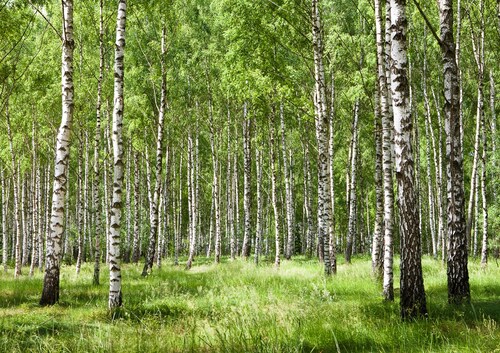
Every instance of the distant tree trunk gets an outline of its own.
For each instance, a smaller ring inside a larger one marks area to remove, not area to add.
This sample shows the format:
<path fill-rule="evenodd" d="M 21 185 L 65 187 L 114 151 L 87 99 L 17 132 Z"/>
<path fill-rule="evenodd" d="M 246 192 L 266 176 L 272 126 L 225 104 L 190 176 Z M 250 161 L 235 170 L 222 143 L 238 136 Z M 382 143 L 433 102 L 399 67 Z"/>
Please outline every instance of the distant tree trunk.
<path fill-rule="evenodd" d="M 486 128 L 485 119 L 483 113 L 482 122 L 482 158 L 481 188 L 482 202 L 482 213 L 483 217 L 482 234 L 481 263 L 481 267 L 486 267 L 488 258 L 488 216 L 487 193 L 487 145 Z"/>
<path fill-rule="evenodd" d="M 195 189 L 195 161 L 193 147 L 193 141 L 191 131 L 188 134 L 188 153 L 187 172 L 188 178 L 187 182 L 188 186 L 188 193 L 190 221 L 189 225 L 190 229 L 189 254 L 186 266 L 186 269 L 190 269 L 195 256 L 196 248 L 197 237 L 196 230 L 196 222 Z"/>
<path fill-rule="evenodd" d="M 294 240 L 293 238 L 294 234 L 294 230 L 292 210 L 291 194 L 290 177 L 289 179 L 290 171 L 287 155 L 287 151 L 285 130 L 284 113 L 283 104 L 281 101 L 280 106 L 280 115 L 281 137 L 281 143 L 283 162 L 285 189 L 286 210 L 287 232 L 285 259 L 290 260 L 293 252 Z"/>
<path fill-rule="evenodd" d="M 490 70 L 489 74 L 490 82 L 490 107 L 491 115 L 490 128 L 492 136 L 496 136 L 496 117 L 495 108 L 496 104 L 495 99 L 496 97 L 495 84 L 492 71 Z M 497 157 L 496 139 L 493 137 L 491 151 L 493 171 L 493 179 L 498 178 L 497 169 L 498 171 L 497 162 Z M 493 183 L 492 187 L 493 199 L 493 204 L 496 204 L 497 200 L 497 183 Z M 500 0 L 498 0 L 499 20 L 500 21 Z M 499 31 L 500 29 L 500 23 L 499 24 Z"/>
<path fill-rule="evenodd" d="M 84 244 L 83 223 L 83 183 L 82 179 L 83 173 L 82 174 L 83 151 L 83 130 L 80 125 L 79 147 L 78 152 L 78 156 L 81 156 L 81 158 L 77 158 L 78 162 L 77 181 L 77 201 L 75 204 L 76 209 L 75 212 L 77 219 L 77 240 L 78 252 L 76 266 L 76 274 L 80 274 L 81 265 L 83 261 L 83 248 Z M 69 236 L 69 232 L 66 232 L 66 238 L 70 237 Z"/>
<path fill-rule="evenodd" d="M 335 83 L 334 70 L 332 67 L 331 72 L 330 109 L 329 114 L 329 156 L 330 164 L 329 162 L 330 185 L 331 209 L 331 222 L 329 240 L 329 248 L 331 272 L 336 275 L 337 271 L 336 247 L 335 243 L 336 241 L 335 230 L 335 199 L 334 176 L 334 130 L 335 108 Z"/>
<path fill-rule="evenodd" d="M 38 214 L 39 210 L 38 205 L 38 200 L 37 181 L 39 178 L 38 174 L 36 150 L 37 148 L 35 141 L 36 137 L 35 128 L 35 121 L 33 121 L 32 126 L 32 167 L 31 176 L 31 204 L 32 202 L 31 211 L 32 209 L 31 219 L 29 219 L 31 226 L 32 239 L 31 240 L 31 257 L 30 270 L 29 274 L 31 278 L 34 274 L 34 270 L 37 265 L 38 259 L 37 252 L 38 254 Z"/>
<path fill-rule="evenodd" d="M 357 217 L 356 206 L 357 202 L 356 193 L 356 185 L 357 163 L 358 126 L 359 104 L 359 99 L 355 101 L 352 128 L 352 132 L 351 149 L 349 165 L 350 170 L 349 177 L 350 175 L 349 186 L 349 211 L 348 234 L 345 255 L 345 259 L 347 263 L 351 263 L 351 257 L 354 250 L 353 247 L 353 243 L 356 236 L 356 225 Z"/>
<path fill-rule="evenodd" d="M 216 134 L 212 109 L 213 109 L 211 99 L 210 97 L 209 102 L 209 108 L 210 130 L 210 138 L 212 159 L 213 169 L 213 194 L 215 214 L 215 263 L 220 263 L 221 251 L 221 228 L 220 215 L 219 192 L 219 185 L 218 170 L 219 166 L 217 153 L 216 149 L 216 145 L 215 136 Z"/>
<path fill-rule="evenodd" d="M 261 250 L 261 244 L 263 232 L 263 212 L 262 187 L 262 166 L 263 162 L 262 159 L 262 155 L 258 147 L 255 150 L 256 169 L 257 175 L 256 186 L 257 208 L 256 230 L 255 245 L 255 254 L 254 261 L 257 266 L 259 262 L 259 258 Z"/>
<path fill-rule="evenodd" d="M 372 243 L 372 274 L 377 279 L 382 279 L 383 273 L 383 256 L 382 258 L 383 240 L 382 236 L 383 230 L 383 217 L 384 213 L 382 169 L 382 131 L 380 105 L 380 90 L 377 86 L 377 95 L 375 118 L 375 193 L 376 202 L 375 219 Z"/>
<path fill-rule="evenodd" d="M 19 190 L 20 186 L 19 176 L 17 170 L 17 164 L 14 151 L 13 144 L 13 139 L 11 129 L 9 109 L 7 100 L 6 113 L 7 129 L 11 159 L 12 174 L 14 195 L 14 220 L 16 229 L 15 234 L 15 265 L 14 278 L 21 276 L 22 266 L 22 246 L 21 217 Z"/>
<path fill-rule="evenodd" d="M 277 201 L 276 182 L 277 176 L 276 166 L 275 137 L 275 114 L 276 116 L 275 106 L 273 105 L 272 109 L 271 118 L 269 124 L 269 147 L 270 151 L 271 187 L 271 198 L 274 216 L 275 249 L 275 260 L 274 264 L 275 268 L 280 268 L 280 246 L 281 248 L 280 238 L 279 215 Z"/>
<path fill-rule="evenodd" d="M 400 303 L 402 320 L 427 315 L 426 303 L 421 262 L 421 235 L 419 231 L 419 216 L 417 206 L 417 191 L 415 187 L 415 181 L 412 145 L 412 121 L 409 100 L 409 87 L 407 75 L 407 59 L 406 38 L 407 22 L 405 12 L 406 0 L 391 0 L 391 24 L 392 34 L 391 57 L 391 86 L 394 120 L 395 138 L 396 174 L 398 186 L 398 202 L 400 218 L 401 246 L 401 269 L 400 292 L 401 299 Z"/>
<path fill-rule="evenodd" d="M 22 263 L 21 261 L 22 266 L 26 266 L 28 264 L 29 256 L 30 244 L 30 240 L 29 233 L 31 233 L 29 229 L 29 225 L 27 221 L 28 217 L 26 213 L 26 203 L 30 201 L 27 200 L 27 182 L 25 176 L 21 185 L 20 181 L 21 189 L 21 217 L 22 241 Z M 20 169 L 20 164 L 18 164 L 18 175 L 21 176 Z"/>
<path fill-rule="evenodd" d="M 50 230 L 47 236 L 47 242 L 46 265 L 43 288 L 40 305 L 53 305 L 59 300 L 59 282 L 62 233 L 64 233 L 64 219 L 65 201 L 67 186 L 67 179 L 69 163 L 69 152 L 70 132 L 74 106 L 73 99 L 74 95 L 73 78 L 73 51 L 74 47 L 73 34 L 73 0 L 63 0 L 62 5 L 64 22 L 63 27 L 62 66 L 62 118 L 57 137 L 52 202 L 52 210 L 50 224 Z"/>
<path fill-rule="evenodd" d="M 101 215 L 102 211 L 100 195 L 100 170 L 101 166 L 100 159 L 101 137 L 101 116 L 102 94 L 102 86 L 104 67 L 104 33 L 103 10 L 103 0 L 100 1 L 99 53 L 99 73 L 97 91 L 96 116 L 96 125 L 94 143 L 94 186 L 93 190 L 94 204 L 95 233 L 94 256 L 94 264 L 93 285 L 100 285 L 100 266 L 101 248 L 100 239 L 102 231 Z"/>
<path fill-rule="evenodd" d="M 123 90 L 124 68 L 125 29 L 126 17 L 126 0 L 119 0 L 117 19 L 115 51 L 115 69 L 113 123 L 113 135 L 112 139 L 113 145 L 114 166 L 113 177 L 113 198 L 111 210 L 110 229 L 109 263 L 110 271 L 109 308 L 113 309 L 122 305 L 121 273 L 120 262 L 121 258 L 120 247 L 121 214 L 122 202 L 123 162 L 123 152 L 122 133 L 124 101 Z"/>
<path fill-rule="evenodd" d="M 306 252 L 307 256 L 311 256 L 313 248 L 313 215 L 312 211 L 311 188 L 311 176 L 309 160 L 309 143 L 305 140 L 304 147 L 304 205 L 307 222 L 306 239 Z"/>
<path fill-rule="evenodd" d="M 428 193 L 429 215 L 429 225 L 432 242 L 432 250 L 433 258 L 437 260 L 438 252 L 438 241 L 439 239 L 436 233 L 435 200 L 433 196 L 433 184 L 431 174 L 431 147 L 430 143 L 432 140 L 432 147 L 434 164 L 434 168 L 436 176 L 437 191 L 436 195 L 440 205 L 442 200 L 441 191 L 441 185 L 439 173 L 440 168 L 438 168 L 436 146 L 434 134 L 431 124 L 431 112 L 427 89 L 427 49 L 426 40 L 424 40 L 423 81 L 423 91 L 425 111 L 426 157 L 427 175 Z M 424 38 L 427 38 L 426 26 L 424 28 Z M 438 204 L 438 210 L 442 210 L 441 209 Z M 439 223 L 441 226 L 442 222 Z"/>
<path fill-rule="evenodd" d="M 470 292 L 467 260 L 467 239 L 465 231 L 463 173 L 462 147 L 460 143 L 459 104 L 457 69 L 455 58 L 455 49 L 453 39 L 453 15 L 452 0 L 439 0 L 442 60 L 443 64 L 445 107 L 444 105 L 445 116 L 446 144 L 447 177 L 448 215 L 448 256 L 447 261 L 448 293 L 448 302 L 453 303 L 470 302 Z"/>
<path fill-rule="evenodd" d="M 250 256 L 251 219 L 251 120 L 248 113 L 247 102 L 245 101 L 243 109 L 244 113 L 243 130 L 244 161 L 244 192 L 243 196 L 244 216 L 244 234 L 242 246 L 242 257 L 247 258 Z"/>
<path fill-rule="evenodd" d="M 8 237 L 7 222 L 8 200 L 6 189 L 7 185 L 5 181 L 5 177 L 3 169 L 0 169 L 0 179 L 2 191 L 1 190 L 2 204 L 2 243 L 3 247 L 2 256 L 2 263 L 4 272 L 7 272 L 8 266 L 7 261 L 8 263 Z"/>
<path fill-rule="evenodd" d="M 140 192 L 140 176 L 139 153 L 136 151 L 134 151 L 134 223 L 133 227 L 134 229 L 134 233 L 132 251 L 132 263 L 138 263 L 140 256 L 140 216 L 140 202 L 139 198 Z"/>
<path fill-rule="evenodd" d="M 158 204 L 160 195 L 163 158 L 163 144 L 164 122 L 164 117 L 166 109 L 166 83 L 165 60 L 166 51 L 165 42 L 165 26 L 162 30 L 161 47 L 161 99 L 157 131 L 156 162 L 155 167 L 155 184 L 153 192 L 153 197 L 151 205 L 151 224 L 149 238 L 149 243 L 145 266 L 143 269 L 142 276 L 146 276 L 151 273 L 153 264 L 158 236 L 159 210 Z M 157 254 L 157 256 L 161 256 L 161 254 Z"/>
<path fill-rule="evenodd" d="M 330 228 L 331 226 L 331 203 L 330 186 L 328 140 L 328 117 L 326 113 L 326 91 L 323 61 L 323 45 L 321 33 L 321 24 L 318 0 L 312 0 L 312 33 L 313 43 L 315 86 L 315 113 L 316 135 L 318 146 L 318 237 L 322 240 L 324 252 L 325 274 L 330 276 L 331 270 L 329 247 Z"/>

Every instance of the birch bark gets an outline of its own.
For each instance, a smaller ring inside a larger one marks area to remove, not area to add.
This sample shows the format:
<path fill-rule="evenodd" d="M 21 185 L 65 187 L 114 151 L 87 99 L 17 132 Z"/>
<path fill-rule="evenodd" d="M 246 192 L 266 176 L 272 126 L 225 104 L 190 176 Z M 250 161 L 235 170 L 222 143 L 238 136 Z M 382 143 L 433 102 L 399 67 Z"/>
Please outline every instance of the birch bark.
<path fill-rule="evenodd" d="M 59 285 L 60 263 L 62 240 L 62 235 L 64 231 L 65 200 L 67 187 L 67 179 L 69 163 L 69 152 L 70 132 L 73 115 L 74 104 L 73 101 L 74 96 L 73 77 L 73 51 L 74 47 L 73 32 L 73 0 L 62 0 L 63 18 L 62 73 L 62 115 L 61 124 L 57 135 L 52 200 L 52 208 L 50 220 L 50 227 L 47 235 L 46 256 L 46 263 L 44 281 L 40 305 L 54 305 L 59 299 Z"/>
<path fill-rule="evenodd" d="M 118 9 L 116 31 L 115 54 L 115 69 L 113 123 L 113 134 L 112 138 L 114 162 L 113 179 L 113 193 L 110 222 L 109 268 L 110 272 L 110 282 L 108 307 L 113 309 L 122 305 L 121 273 L 120 262 L 121 258 L 120 247 L 121 213 L 122 204 L 123 160 L 123 152 L 122 133 L 124 101 L 123 90 L 124 68 L 125 31 L 126 19 L 126 0 L 119 0 Z"/>

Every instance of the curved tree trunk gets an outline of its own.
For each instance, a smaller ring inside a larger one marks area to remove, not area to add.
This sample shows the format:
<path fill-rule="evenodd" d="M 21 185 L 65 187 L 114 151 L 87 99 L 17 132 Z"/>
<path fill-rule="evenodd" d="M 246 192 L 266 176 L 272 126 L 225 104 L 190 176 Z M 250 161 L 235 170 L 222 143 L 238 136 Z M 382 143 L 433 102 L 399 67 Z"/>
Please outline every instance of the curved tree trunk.
<path fill-rule="evenodd" d="M 73 51 L 74 47 L 73 32 L 73 0 L 63 0 L 62 4 L 64 17 L 63 30 L 62 63 L 62 118 L 56 141 L 56 152 L 52 200 L 52 210 L 50 220 L 50 227 L 47 237 L 46 264 L 43 288 L 40 305 L 53 305 L 59 300 L 59 282 L 62 235 L 64 232 L 65 201 L 67 186 L 67 179 L 69 163 L 69 152 L 70 132 L 73 115 L 73 111 L 74 105 L 73 100 L 74 96 L 73 77 Z"/>

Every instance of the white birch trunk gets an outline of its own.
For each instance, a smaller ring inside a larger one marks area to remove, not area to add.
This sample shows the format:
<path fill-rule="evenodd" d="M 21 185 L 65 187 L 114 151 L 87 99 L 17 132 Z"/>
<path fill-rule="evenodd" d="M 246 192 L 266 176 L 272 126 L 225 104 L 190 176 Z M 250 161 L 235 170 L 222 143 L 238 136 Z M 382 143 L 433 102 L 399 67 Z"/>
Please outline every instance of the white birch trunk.
<path fill-rule="evenodd" d="M 114 90 L 113 129 L 113 134 L 112 138 L 113 146 L 113 196 L 111 208 L 110 229 L 109 261 L 110 277 L 109 298 L 108 305 L 111 310 L 122 305 L 121 273 L 120 262 L 121 258 L 120 249 L 121 214 L 122 202 L 123 162 L 122 128 L 123 124 L 124 97 L 123 92 L 124 66 L 125 31 L 126 17 L 126 0 L 119 0 L 116 26 Z"/>
<path fill-rule="evenodd" d="M 94 204 L 95 233 L 94 254 L 94 264 L 93 285 L 100 285 L 100 264 L 101 250 L 100 239 L 102 231 L 101 215 L 102 207 L 101 209 L 100 188 L 100 170 L 101 166 L 100 161 L 101 135 L 101 117 L 102 95 L 102 86 L 104 67 L 104 39 L 103 0 L 100 0 L 99 31 L 99 73 L 97 91 L 96 116 L 96 126 L 94 142 L 94 186 L 93 190 Z"/>
<path fill-rule="evenodd" d="M 259 262 L 259 258 L 261 250 L 261 244 L 263 232 L 263 226 L 262 222 L 263 214 L 262 186 L 262 164 L 263 164 L 261 151 L 257 147 L 255 150 L 256 166 L 257 178 L 256 182 L 257 212 L 256 226 L 255 249 L 255 254 L 254 261 L 257 266 Z"/>
<path fill-rule="evenodd" d="M 400 299 L 401 317 L 405 319 L 426 315 L 427 313 L 421 261 L 421 235 L 419 231 L 419 216 L 417 206 L 417 192 L 415 185 L 414 164 L 412 146 L 412 122 L 409 98 L 409 88 L 407 72 L 408 63 L 407 58 L 407 41 L 406 37 L 407 23 L 405 12 L 406 0 L 391 0 L 391 89 L 394 120 L 396 168 L 396 175 L 398 186 L 398 202 L 400 218 L 401 244 L 401 262 Z"/>
<path fill-rule="evenodd" d="M 283 169 L 285 185 L 286 218 L 287 224 L 287 237 L 285 249 L 285 257 L 288 261 L 291 259 L 294 247 L 294 232 L 292 202 L 291 198 L 290 173 L 290 168 L 288 163 L 287 152 L 286 137 L 285 133 L 284 110 L 283 104 L 281 101 L 280 106 L 280 116 L 281 138 L 281 144 L 283 163 Z"/>
<path fill-rule="evenodd" d="M 163 145 L 164 123 L 164 117 L 166 109 L 166 83 L 165 60 L 166 51 L 165 42 L 165 26 L 162 30 L 161 49 L 161 74 L 162 78 L 161 83 L 161 98 L 160 107 L 157 130 L 156 158 L 155 171 L 155 183 L 151 205 L 151 224 L 150 228 L 148 252 L 147 251 L 146 262 L 142 274 L 144 276 L 151 274 L 155 253 L 158 236 L 159 210 L 158 203 L 160 195 L 162 169 L 163 161 Z M 157 256 L 161 256 L 159 253 Z"/>
<path fill-rule="evenodd" d="M 244 186 L 243 184 L 244 191 L 243 196 L 244 218 L 244 232 L 241 256 L 246 259 L 250 256 L 251 219 L 251 121 L 248 112 L 247 102 L 245 102 L 243 109 L 244 113 L 243 130 L 244 161 Z"/>
<path fill-rule="evenodd" d="M 312 31 L 314 60 L 315 92 L 315 112 L 316 134 L 318 149 L 318 233 L 319 239 L 323 239 L 325 274 L 330 276 L 331 272 L 330 256 L 329 252 L 331 221 L 331 203 L 330 186 L 328 142 L 328 117 L 326 113 L 326 91 L 323 61 L 323 46 L 321 34 L 321 24 L 318 0 L 312 0 Z"/>
<path fill-rule="evenodd" d="M 15 253 L 14 260 L 15 258 L 15 263 L 14 278 L 21 276 L 22 272 L 22 243 L 21 220 L 20 199 L 19 191 L 20 186 L 19 177 L 17 169 L 17 164 L 14 150 L 13 145 L 13 141 L 8 103 L 7 101 L 6 112 L 7 130 L 9 142 L 9 146 L 11 157 L 12 177 L 13 181 L 14 211 L 15 233 Z"/>
<path fill-rule="evenodd" d="M 356 237 L 356 220 L 357 222 L 356 206 L 357 202 L 356 191 L 357 157 L 358 131 L 359 99 L 356 99 L 352 126 L 352 134 L 350 159 L 349 164 L 350 171 L 349 176 L 349 210 L 348 233 L 345 256 L 346 263 L 351 263 L 351 257 L 355 249 L 353 249 L 353 244 Z"/>
<path fill-rule="evenodd" d="M 448 302 L 453 303 L 470 302 L 470 293 L 467 258 L 467 239 L 465 229 L 464 204 L 463 171 L 462 147 L 460 139 L 459 106 L 459 89 L 453 37 L 453 15 L 452 0 L 439 0 L 441 40 L 441 46 L 444 80 L 446 148 L 447 174 L 448 228 L 447 232 L 448 246 L 447 268 L 448 286 Z"/>
<path fill-rule="evenodd" d="M 74 96 L 73 77 L 73 51 L 74 47 L 73 32 L 73 0 L 63 0 L 62 4 L 64 21 L 63 26 L 62 67 L 62 117 L 60 126 L 57 137 L 52 199 L 52 210 L 50 220 L 50 230 L 47 235 L 46 258 L 46 264 L 42 296 L 40 301 L 40 305 L 53 305 L 59 300 L 59 281 L 62 234 L 64 233 L 65 200 L 67 187 L 67 179 L 69 163 L 69 152 L 70 132 L 73 114 L 74 105 L 73 100 Z"/>

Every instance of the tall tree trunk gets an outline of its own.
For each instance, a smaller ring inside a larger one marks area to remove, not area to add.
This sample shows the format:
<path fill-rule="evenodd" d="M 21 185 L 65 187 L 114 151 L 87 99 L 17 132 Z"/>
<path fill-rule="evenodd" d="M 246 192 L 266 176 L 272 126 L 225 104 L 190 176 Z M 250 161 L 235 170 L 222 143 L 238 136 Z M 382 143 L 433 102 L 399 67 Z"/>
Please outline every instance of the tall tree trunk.
<path fill-rule="evenodd" d="M 326 91 L 323 61 L 323 44 L 321 34 L 321 25 L 319 5 L 319 0 L 312 0 L 312 30 L 313 44 L 315 87 L 315 112 L 316 134 L 318 149 L 318 233 L 319 239 L 323 239 L 325 274 L 330 275 L 331 271 L 329 248 L 330 226 L 331 228 L 331 205 L 330 184 L 328 142 L 328 117 L 326 113 Z"/>
<path fill-rule="evenodd" d="M 492 136 L 496 136 L 496 115 L 495 108 L 496 104 L 495 99 L 496 97 L 495 84 L 492 71 L 490 70 L 489 74 L 490 84 L 490 107 L 491 115 L 490 128 Z M 493 138 L 492 141 L 491 151 L 492 161 L 491 161 L 493 173 L 493 179 L 498 178 L 497 169 L 498 171 L 497 162 L 497 153 L 496 138 Z M 493 204 L 497 203 L 497 183 L 493 183 L 492 187 L 493 199 Z M 500 0 L 498 0 L 499 10 L 499 21 L 500 19 Z M 499 31 L 500 29 L 500 22 L 499 24 Z"/>
<path fill-rule="evenodd" d="M 357 220 L 356 207 L 357 202 L 356 193 L 357 154 L 358 132 L 359 101 L 357 97 L 354 107 L 354 110 L 352 128 L 352 132 L 351 149 L 349 165 L 350 170 L 349 177 L 349 207 L 348 233 L 345 253 L 345 259 L 347 263 L 351 263 L 351 257 L 355 248 L 353 250 L 353 245 L 356 235 L 356 222 Z"/>
<path fill-rule="evenodd" d="M 484 114 L 483 113 L 482 122 L 482 158 L 481 186 L 482 206 L 482 214 L 483 218 L 482 231 L 481 263 L 481 265 L 483 268 L 487 266 L 488 248 L 488 216 L 487 193 L 487 146 L 486 127 Z"/>
<path fill-rule="evenodd" d="M 100 159 L 101 137 L 101 117 L 102 95 L 102 86 L 104 67 L 104 33 L 103 10 L 103 0 L 100 1 L 99 53 L 99 73 L 97 89 L 96 118 L 96 125 L 94 143 L 94 186 L 93 190 L 94 204 L 95 233 L 94 254 L 94 264 L 93 285 L 100 285 L 100 264 L 101 250 L 100 239 L 102 231 L 101 215 L 102 211 L 101 206 L 100 191 L 100 170 L 101 166 Z"/>
<path fill-rule="evenodd" d="M 188 200 L 189 220 L 190 218 L 189 227 L 189 254 L 186 266 L 186 269 L 190 269 L 192 265 L 194 258 L 196 250 L 196 222 L 195 199 L 195 180 L 194 182 L 195 166 L 192 133 L 188 131 L 188 148 L 187 171 Z"/>
<path fill-rule="evenodd" d="M 263 212 L 262 187 L 262 165 L 263 163 L 262 158 L 262 154 L 258 147 L 255 150 L 256 169 L 257 175 L 256 186 L 257 208 L 256 230 L 255 245 L 255 254 L 254 261 L 257 266 L 259 262 L 259 258 L 261 250 L 261 245 L 263 230 L 263 223 L 262 225 L 263 217 Z"/>
<path fill-rule="evenodd" d="M 407 23 L 405 12 L 406 0 L 391 0 L 391 26 L 392 32 L 391 43 L 391 87 L 394 119 L 395 137 L 396 174 L 398 188 L 398 202 L 400 218 L 401 246 L 401 259 L 400 300 L 401 316 L 404 320 L 427 314 L 426 303 L 421 262 L 421 235 L 419 231 L 419 216 L 417 206 L 417 191 L 415 187 L 415 181 L 412 145 L 412 121 L 409 100 L 409 88 L 407 74 L 407 41 L 406 37 Z"/>
<path fill-rule="evenodd" d="M 331 272 L 336 275 L 337 272 L 336 246 L 335 242 L 337 241 L 335 234 L 335 199 L 334 176 L 334 130 L 335 108 L 335 83 L 334 70 L 332 66 L 331 73 L 330 100 L 329 123 L 329 163 L 330 185 L 331 209 L 331 221 L 329 239 L 329 249 Z"/>
<path fill-rule="evenodd" d="M 291 194 L 291 189 L 289 175 L 290 177 L 290 170 L 288 162 L 285 130 L 284 113 L 283 103 L 281 101 L 280 106 L 280 115 L 281 137 L 281 145 L 283 161 L 285 188 L 286 211 L 287 231 L 286 249 L 285 256 L 286 260 L 290 260 L 293 252 L 294 247 L 294 239 L 292 207 Z"/>
<path fill-rule="evenodd" d="M 13 146 L 13 140 L 11 128 L 8 102 L 7 100 L 6 112 L 7 130 L 9 142 L 9 146 L 11 157 L 12 176 L 13 184 L 14 208 L 15 234 L 15 265 L 14 278 L 21 276 L 22 272 L 22 246 L 21 217 L 19 187 L 20 189 L 20 179 L 19 174 L 17 170 L 17 163 Z"/>
<path fill-rule="evenodd" d="M 393 159 L 393 125 L 392 118 L 393 114 L 392 109 L 392 98 L 389 92 L 391 79 L 390 70 L 391 59 L 390 55 L 391 51 L 391 36 L 390 32 L 391 24 L 391 9 L 392 3 L 388 0 L 386 4 L 385 23 L 385 52 L 384 54 L 379 44 L 378 52 L 382 52 L 378 56 L 385 54 L 384 59 L 384 66 L 379 68 L 378 76 L 379 78 L 381 113 L 382 117 L 382 128 L 383 182 L 384 216 L 384 249 L 383 272 L 383 296 L 385 300 L 394 301 L 393 274 L 393 236 L 394 208 L 393 169 L 392 165 Z M 384 85 L 384 78 L 386 83 Z"/>
<path fill-rule="evenodd" d="M 151 222 L 149 238 L 149 243 L 145 266 L 143 269 L 142 276 L 146 276 L 151 273 L 154 259 L 158 234 L 158 203 L 160 195 L 161 181 L 163 158 L 163 144 L 164 122 L 164 117 L 166 109 L 166 83 L 165 60 L 166 51 L 165 42 L 165 26 L 162 30 L 161 47 L 161 99 L 157 131 L 156 162 L 155 169 L 155 185 L 153 193 L 153 199 L 151 205 Z M 157 256 L 161 256 L 159 253 Z"/>
<path fill-rule="evenodd" d="M 269 122 L 269 147 L 270 151 L 271 187 L 271 198 L 274 216 L 275 249 L 275 260 L 274 265 L 277 270 L 280 266 L 280 250 L 281 245 L 280 240 L 279 214 L 277 200 L 276 182 L 277 176 L 276 166 L 275 137 L 275 119 L 276 113 L 274 104 L 272 108 L 271 118 Z"/>
<path fill-rule="evenodd" d="M 453 13 L 452 0 L 439 0 L 442 61 L 443 61 L 444 91 L 445 103 L 444 107 L 445 115 L 446 144 L 447 178 L 448 227 L 447 231 L 448 245 L 447 271 L 448 283 L 448 302 L 453 303 L 470 302 L 470 292 L 467 260 L 467 239 L 465 231 L 464 201 L 462 147 L 460 142 L 459 101 L 457 66 L 455 59 L 455 49 L 453 39 Z"/>
<path fill-rule="evenodd" d="M 77 219 L 77 240 L 78 252 L 76 266 L 76 274 L 79 274 L 83 260 L 83 248 L 84 244 L 83 223 L 83 183 L 82 178 L 83 174 L 82 170 L 83 154 L 83 129 L 80 125 L 79 147 L 78 154 L 82 158 L 78 158 L 77 185 L 77 201 L 75 204 L 75 212 Z M 69 232 L 66 232 L 66 241 L 68 241 L 69 236 Z"/>
<path fill-rule="evenodd" d="M 2 191 L 1 190 L 2 204 L 2 243 L 3 247 L 2 256 L 2 263 L 4 272 L 7 272 L 8 266 L 7 261 L 8 263 L 8 237 L 7 222 L 8 200 L 6 189 L 7 185 L 5 181 L 4 169 L 0 169 L 0 179 Z"/>
<path fill-rule="evenodd" d="M 63 23 L 62 68 L 62 118 L 57 137 L 52 200 L 52 208 L 50 223 L 50 230 L 47 236 L 46 266 L 42 293 L 40 305 L 53 305 L 59 300 L 59 283 L 61 248 L 62 235 L 64 231 L 65 200 L 67 187 L 67 179 L 69 163 L 69 152 L 70 132 L 73 114 L 74 103 L 73 102 L 74 95 L 73 78 L 73 51 L 74 47 L 73 32 L 73 0 L 63 0 L 62 5 L 64 22 Z"/>
<path fill-rule="evenodd" d="M 425 111 L 425 124 L 426 146 L 426 160 L 427 170 L 428 192 L 429 216 L 429 224 L 432 241 L 432 250 L 433 258 L 436 259 L 438 255 L 439 227 L 436 233 L 435 208 L 435 202 L 434 202 L 431 172 L 431 141 L 432 143 L 433 158 L 434 164 L 434 169 L 436 177 L 437 192 L 435 193 L 438 199 L 438 212 L 441 212 L 442 197 L 441 194 L 440 168 L 438 168 L 436 145 L 431 119 L 431 112 L 427 89 L 427 49 L 426 40 L 427 36 L 426 27 L 424 27 L 424 47 L 423 78 L 423 91 Z M 443 222 L 439 222 L 439 226 L 441 226 Z M 440 145 L 438 147 L 440 150 Z"/>
<path fill-rule="evenodd" d="M 123 90 L 124 68 L 125 31 L 126 17 L 126 0 L 119 0 L 118 8 L 116 32 L 115 53 L 115 67 L 113 125 L 113 138 L 112 136 L 114 164 L 113 177 L 113 195 L 111 211 L 110 228 L 109 263 L 110 271 L 110 284 L 108 305 L 111 310 L 122 305 L 121 275 L 120 260 L 121 260 L 120 247 L 121 214 L 122 202 L 123 163 L 123 152 L 122 133 L 124 101 Z"/>
<path fill-rule="evenodd" d="M 242 257 L 246 259 L 250 256 L 251 219 L 251 120 L 248 113 L 247 101 L 245 101 L 243 109 L 244 113 L 243 130 L 244 161 L 244 192 L 243 196 L 244 216 L 244 234 L 242 246 Z"/>
<path fill-rule="evenodd" d="M 312 210 L 311 189 L 311 176 L 309 160 L 309 143 L 305 140 L 304 147 L 304 195 L 305 211 L 307 220 L 306 241 L 306 252 L 307 256 L 311 256 L 314 247 L 313 234 L 313 214 Z"/>
<path fill-rule="evenodd" d="M 134 233 L 132 251 L 132 262 L 136 263 L 139 261 L 141 249 L 140 248 L 140 209 L 141 209 L 139 196 L 140 194 L 140 176 L 139 153 L 136 151 L 134 151 L 134 223 L 133 227 L 134 229 Z"/>
<path fill-rule="evenodd" d="M 213 117 L 211 96 L 209 93 L 209 108 L 210 130 L 210 138 L 212 159 L 213 169 L 213 196 L 215 208 L 215 263 L 220 263 L 221 251 L 221 229 L 220 214 L 219 191 L 219 183 L 218 170 L 219 166 L 217 153 L 216 148 L 216 143 L 215 138 L 216 133 L 214 123 L 214 117 Z"/>
<path fill-rule="evenodd" d="M 375 155 L 375 193 L 376 203 L 375 218 L 372 245 L 372 274 L 377 279 L 382 279 L 383 273 L 383 258 L 382 254 L 383 244 L 383 217 L 384 213 L 382 167 L 382 133 L 380 101 L 380 93 L 381 91 L 378 85 L 376 91 L 377 93 L 375 105 Z"/>

